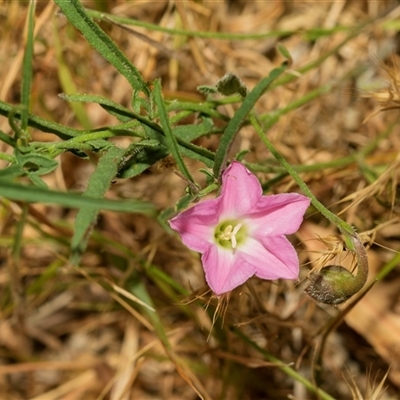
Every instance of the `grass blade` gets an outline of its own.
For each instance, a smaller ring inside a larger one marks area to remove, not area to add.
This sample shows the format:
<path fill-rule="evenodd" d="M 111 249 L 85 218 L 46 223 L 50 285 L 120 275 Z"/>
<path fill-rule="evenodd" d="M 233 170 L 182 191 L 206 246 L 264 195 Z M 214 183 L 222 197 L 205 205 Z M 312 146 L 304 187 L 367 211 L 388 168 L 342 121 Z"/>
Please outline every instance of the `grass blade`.
<path fill-rule="evenodd" d="M 109 210 L 109 211 L 134 213 L 155 214 L 155 208 L 152 204 L 136 200 L 122 201 L 116 201 L 80 195 L 80 194 L 61 192 L 44 189 L 29 185 L 24 185 L 7 181 L 9 180 L 0 179 L 0 196 L 12 200 L 33 203 L 37 202 L 47 204 L 52 203 L 72 208 L 93 207 L 97 209 Z"/>

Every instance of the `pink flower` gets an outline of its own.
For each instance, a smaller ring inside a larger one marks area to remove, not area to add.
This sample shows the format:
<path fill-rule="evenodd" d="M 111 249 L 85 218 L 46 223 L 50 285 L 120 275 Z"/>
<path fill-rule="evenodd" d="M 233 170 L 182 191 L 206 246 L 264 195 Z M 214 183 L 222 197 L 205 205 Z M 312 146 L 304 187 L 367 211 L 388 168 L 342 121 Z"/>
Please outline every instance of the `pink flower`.
<path fill-rule="evenodd" d="M 222 174 L 222 186 L 220 194 L 217 198 L 204 201 L 181 213 L 170 220 L 170 226 L 179 233 L 184 244 L 191 249 L 202 254 L 202 261 L 207 283 L 217 295 L 231 291 L 254 275 L 263 279 L 272 280 L 280 278 L 289 279 L 298 279 L 299 263 L 297 254 L 293 246 L 284 235 L 296 232 L 302 222 L 304 214 L 310 203 L 308 197 L 295 193 L 263 196 L 261 186 L 256 176 L 238 162 L 234 160 Z"/>

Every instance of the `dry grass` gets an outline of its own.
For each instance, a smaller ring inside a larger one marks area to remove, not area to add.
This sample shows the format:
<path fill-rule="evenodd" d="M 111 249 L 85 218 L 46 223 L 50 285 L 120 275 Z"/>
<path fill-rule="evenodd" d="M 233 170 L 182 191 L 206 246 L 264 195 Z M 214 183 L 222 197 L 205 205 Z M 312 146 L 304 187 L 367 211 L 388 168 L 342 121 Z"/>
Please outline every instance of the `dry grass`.
<path fill-rule="evenodd" d="M 309 263 L 318 265 L 320 254 L 338 247 L 336 232 L 320 214 L 310 214 L 293 240 L 298 246 L 302 281 L 299 285 L 288 282 L 271 283 L 254 279 L 232 293 L 223 316 L 212 323 L 217 304 L 207 291 L 199 258 L 148 217 L 103 212 L 78 270 L 67 265 L 75 211 L 41 204 L 30 205 L 20 258 L 13 257 L 12 246 L 22 205 L 1 199 L 0 214 L 0 400 L 98 400 L 197 399 L 196 390 L 206 399 L 312 399 L 302 384 L 292 379 L 227 328 L 237 325 L 258 345 L 311 380 L 313 351 L 319 339 L 318 333 L 340 309 L 318 306 L 303 293 Z M 332 87 L 323 95 L 285 115 L 269 130 L 269 138 L 290 163 L 301 166 L 332 162 L 356 154 L 355 161 L 303 172 L 302 176 L 318 199 L 356 227 L 368 243 L 372 280 L 400 250 L 399 166 L 400 130 L 398 122 L 399 84 L 397 32 L 400 8 L 389 1 L 305 2 L 298 1 L 132 2 L 122 0 L 83 2 L 89 6 L 103 6 L 108 13 L 177 28 L 237 33 L 255 33 L 273 30 L 293 30 L 297 32 L 280 39 L 294 58 L 290 73 L 297 78 L 261 98 L 256 110 L 261 113 L 280 108 L 327 84 Z M 139 35 L 105 21 L 100 24 L 139 69 L 147 81 L 161 76 L 165 97 L 198 101 L 203 98 L 196 90 L 197 85 L 213 85 L 227 72 L 234 72 L 251 88 L 282 60 L 275 50 L 275 37 L 253 40 L 190 39 L 135 27 Z M 400 360 L 399 269 L 395 268 L 378 283 L 345 318 L 345 322 L 327 338 L 323 361 L 325 375 L 319 386 L 335 398 L 374 399 L 374 379 L 383 399 L 395 398 L 400 389 Z M 79 93 L 96 93 L 128 106 L 132 92 L 124 80 L 73 30 L 52 2 L 38 2 L 31 112 L 66 125 L 80 127 L 73 110 L 60 97 L 59 64 L 56 60 L 56 35 L 62 44 L 62 53 Z M 26 9 L 25 2 L 0 2 L 0 100 L 18 104 Z M 185 183 L 164 163 L 134 179 L 117 181 L 108 197 L 138 198 L 154 202 L 161 209 L 173 206 L 185 191 Z M 61 168 L 45 178 L 50 188 L 81 192 L 95 166 L 68 153 L 60 157 Z M 231 151 L 249 150 L 246 162 L 276 165 L 251 128 L 243 127 Z M 368 19 L 372 21 L 320 64 L 301 74 L 297 70 L 338 46 L 349 33 L 341 30 L 309 40 L 305 30 L 355 25 Z M 142 278 L 168 338 L 163 336 L 145 309 L 139 307 L 130 290 L 133 275 Z M 84 105 L 92 127 L 111 125 L 116 121 L 97 105 Z M 189 296 L 180 295 L 157 276 L 158 269 L 193 294 Z M 274 193 L 297 189 L 291 178 L 286 177 L 268 187 Z M 200 144 L 214 150 L 218 144 L 216 136 L 201 139 Z M 52 135 L 31 131 L 35 140 L 57 140 Z M 11 133 L 7 118 L 0 118 L 0 131 Z M 260 180 L 267 185 L 276 173 L 259 173 Z M 341 250 L 335 253 L 335 262 L 347 262 Z M 379 386 L 390 365 L 385 392 Z M 235 106 L 227 105 L 223 111 L 231 116 Z M 188 162 L 195 176 L 199 165 Z M 1 142 L 0 152 L 11 152 Z M 363 150 L 372 143 L 371 150 L 364 156 Z M 205 179 L 198 172 L 198 182 Z"/>

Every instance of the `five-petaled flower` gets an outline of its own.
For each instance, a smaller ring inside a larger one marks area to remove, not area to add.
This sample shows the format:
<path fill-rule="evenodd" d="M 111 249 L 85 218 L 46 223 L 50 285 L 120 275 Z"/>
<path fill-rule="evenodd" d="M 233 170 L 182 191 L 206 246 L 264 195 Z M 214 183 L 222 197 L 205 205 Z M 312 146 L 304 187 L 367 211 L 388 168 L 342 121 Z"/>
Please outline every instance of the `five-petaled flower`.
<path fill-rule="evenodd" d="M 297 193 L 291 193 L 263 196 L 261 185 L 256 177 L 239 162 L 233 161 L 222 175 L 222 185 L 220 194 L 217 198 L 204 201 L 170 219 L 170 226 L 179 233 L 184 244 L 189 248 L 202 254 L 202 261 L 207 282 L 215 294 L 219 295 L 230 291 L 242 284 L 254 275 L 263 279 L 272 280 L 280 278 L 297 280 L 299 271 L 299 261 L 296 251 L 285 235 L 296 232 L 302 222 L 304 214 L 310 203 L 309 198 Z"/>

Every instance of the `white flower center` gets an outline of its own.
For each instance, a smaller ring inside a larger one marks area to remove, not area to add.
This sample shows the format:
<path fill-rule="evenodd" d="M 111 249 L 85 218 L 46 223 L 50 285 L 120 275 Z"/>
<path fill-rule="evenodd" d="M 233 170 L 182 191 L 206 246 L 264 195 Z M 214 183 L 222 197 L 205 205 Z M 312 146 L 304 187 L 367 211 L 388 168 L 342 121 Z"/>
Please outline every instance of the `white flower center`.
<path fill-rule="evenodd" d="M 234 228 L 232 225 L 228 225 L 222 233 L 221 232 L 220 239 L 222 240 L 226 240 L 231 241 L 232 245 L 232 248 L 235 249 L 237 245 L 237 242 L 236 235 L 243 225 L 242 223 L 238 223 Z"/>

